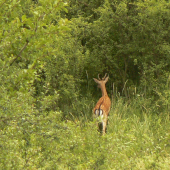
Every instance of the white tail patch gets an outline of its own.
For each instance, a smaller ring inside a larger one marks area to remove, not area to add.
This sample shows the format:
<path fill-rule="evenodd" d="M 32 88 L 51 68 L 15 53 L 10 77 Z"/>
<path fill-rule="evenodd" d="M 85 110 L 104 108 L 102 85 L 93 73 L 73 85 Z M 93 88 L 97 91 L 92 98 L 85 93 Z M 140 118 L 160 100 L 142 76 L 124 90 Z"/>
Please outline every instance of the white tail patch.
<path fill-rule="evenodd" d="M 98 117 L 99 122 L 103 122 L 103 110 L 101 109 L 96 109 L 95 111 L 96 119 Z"/>
<path fill-rule="evenodd" d="M 96 109 L 95 111 L 95 115 L 98 116 L 103 116 L 103 110 L 101 109 Z"/>

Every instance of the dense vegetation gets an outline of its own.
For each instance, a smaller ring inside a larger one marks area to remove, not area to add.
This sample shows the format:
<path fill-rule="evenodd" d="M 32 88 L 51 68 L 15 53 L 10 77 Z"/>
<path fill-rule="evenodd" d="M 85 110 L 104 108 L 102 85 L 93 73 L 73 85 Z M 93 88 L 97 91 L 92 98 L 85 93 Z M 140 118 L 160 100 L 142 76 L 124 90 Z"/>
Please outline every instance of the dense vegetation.
<path fill-rule="evenodd" d="M 170 165 L 170 49 L 170 2 L 166 0 L 119 0 L 33 0 L 0 0 L 0 151 L 0 169 L 130 169 L 169 169 Z M 112 100 L 112 108 L 110 114 L 107 135 L 99 136 L 95 122 L 92 118 L 92 109 L 101 94 L 92 78 L 99 74 L 103 75 L 108 72 L 110 78 L 107 84 L 107 91 Z"/>

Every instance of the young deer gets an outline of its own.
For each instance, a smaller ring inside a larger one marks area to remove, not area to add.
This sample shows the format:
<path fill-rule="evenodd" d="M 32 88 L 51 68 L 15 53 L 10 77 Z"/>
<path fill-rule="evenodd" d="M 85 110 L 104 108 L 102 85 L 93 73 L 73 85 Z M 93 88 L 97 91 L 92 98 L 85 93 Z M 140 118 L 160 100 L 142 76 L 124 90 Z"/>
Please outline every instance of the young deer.
<path fill-rule="evenodd" d="M 93 112 L 95 116 L 95 117 L 99 117 L 100 120 L 98 124 L 99 129 L 99 131 L 102 126 L 102 131 L 104 135 L 106 133 L 106 129 L 108 118 L 109 113 L 111 105 L 111 101 L 109 97 L 108 96 L 105 85 L 109 78 L 109 76 L 107 76 L 107 72 L 104 77 L 101 80 L 98 74 L 98 79 L 93 78 L 96 83 L 98 84 L 99 88 L 101 88 L 102 94 L 102 96 L 97 103 L 93 110 Z"/>

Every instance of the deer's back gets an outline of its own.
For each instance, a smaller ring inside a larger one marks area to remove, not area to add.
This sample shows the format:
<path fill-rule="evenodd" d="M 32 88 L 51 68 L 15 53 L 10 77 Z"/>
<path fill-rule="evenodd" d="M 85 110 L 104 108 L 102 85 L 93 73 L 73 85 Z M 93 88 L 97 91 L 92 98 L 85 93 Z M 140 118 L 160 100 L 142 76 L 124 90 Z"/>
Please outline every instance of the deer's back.
<path fill-rule="evenodd" d="M 105 112 L 104 113 L 108 115 L 110 110 L 111 102 L 109 97 L 108 96 L 104 96 L 100 98 L 95 107 L 93 110 L 94 113 L 97 108 L 98 110 L 101 109 Z"/>

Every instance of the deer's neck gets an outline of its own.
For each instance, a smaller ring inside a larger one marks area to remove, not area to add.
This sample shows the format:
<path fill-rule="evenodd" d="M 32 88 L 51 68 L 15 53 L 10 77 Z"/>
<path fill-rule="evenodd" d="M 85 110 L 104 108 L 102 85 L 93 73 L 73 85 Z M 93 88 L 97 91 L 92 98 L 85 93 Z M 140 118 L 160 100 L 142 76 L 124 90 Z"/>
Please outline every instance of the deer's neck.
<path fill-rule="evenodd" d="M 105 85 L 103 85 L 101 86 L 102 96 L 108 96 Z"/>

